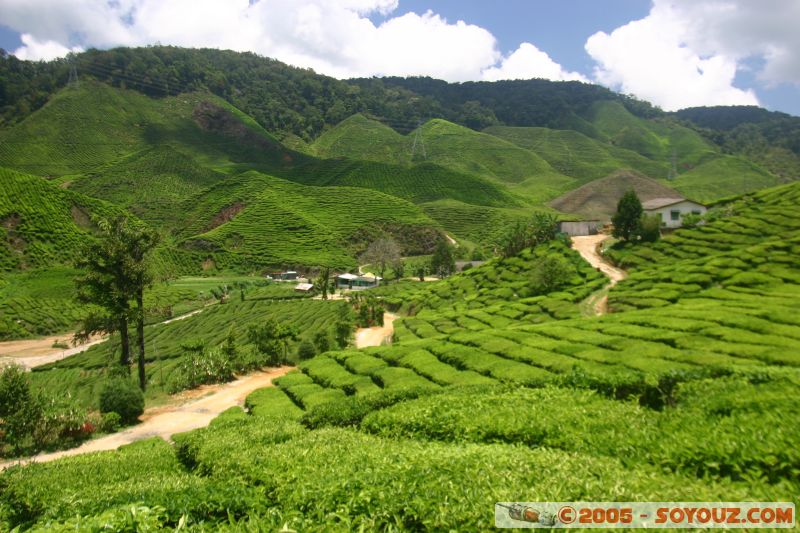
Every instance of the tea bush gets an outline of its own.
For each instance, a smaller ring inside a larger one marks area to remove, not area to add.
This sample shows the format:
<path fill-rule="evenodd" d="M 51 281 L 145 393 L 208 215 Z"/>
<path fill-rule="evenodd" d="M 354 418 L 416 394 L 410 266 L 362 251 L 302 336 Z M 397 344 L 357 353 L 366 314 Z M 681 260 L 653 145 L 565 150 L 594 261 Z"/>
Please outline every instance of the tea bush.
<path fill-rule="evenodd" d="M 130 380 L 120 378 L 109 381 L 102 389 L 98 401 L 101 413 L 117 413 L 123 423 L 127 424 L 135 422 L 144 411 L 144 398 L 140 389 Z"/>

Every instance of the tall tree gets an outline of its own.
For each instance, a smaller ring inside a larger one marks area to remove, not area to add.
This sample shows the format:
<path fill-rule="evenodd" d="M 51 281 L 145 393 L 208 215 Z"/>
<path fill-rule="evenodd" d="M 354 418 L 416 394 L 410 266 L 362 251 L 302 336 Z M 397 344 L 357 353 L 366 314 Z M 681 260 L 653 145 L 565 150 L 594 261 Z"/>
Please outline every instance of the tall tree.
<path fill-rule="evenodd" d="M 319 289 L 323 300 L 328 300 L 328 292 L 330 287 L 331 271 L 331 267 L 322 267 L 320 271 L 316 280 L 316 284 Z"/>
<path fill-rule="evenodd" d="M 138 350 L 138 373 L 140 388 L 144 391 L 146 387 L 145 364 L 145 344 L 144 333 L 145 311 L 143 297 L 145 288 L 152 285 L 154 278 L 149 260 L 152 253 L 160 239 L 157 232 L 147 229 L 132 229 L 126 235 L 126 247 L 128 251 L 128 266 L 130 271 L 131 283 L 136 303 L 136 308 L 135 312 Z"/>
<path fill-rule="evenodd" d="M 641 222 L 643 211 L 641 201 L 633 190 L 629 190 L 619 200 L 616 212 L 612 217 L 612 222 L 614 226 L 613 232 L 613 236 L 628 241 L 639 234 L 641 227 Z"/>
<path fill-rule="evenodd" d="M 383 278 L 386 270 L 389 265 L 397 263 L 401 257 L 400 246 L 392 239 L 388 237 L 382 238 L 372 242 L 361 256 L 359 261 L 363 264 L 376 264 L 380 277 Z"/>
<path fill-rule="evenodd" d="M 84 270 L 84 274 L 76 280 L 79 302 L 94 304 L 96 310 L 86 316 L 75 336 L 75 340 L 84 341 L 96 333 L 120 333 L 121 344 L 120 365 L 129 369 L 131 363 L 128 324 L 131 313 L 130 303 L 132 294 L 127 269 L 127 260 L 123 234 L 125 230 L 123 219 L 118 218 L 111 221 L 97 219 L 96 223 L 100 231 L 100 237 L 95 241 L 90 241 L 85 247 L 76 264 L 77 268 Z"/>
<path fill-rule="evenodd" d="M 76 335 L 77 339 L 84 340 L 93 334 L 119 332 L 121 340 L 120 365 L 129 368 L 131 363 L 128 323 L 132 318 L 136 320 L 140 388 L 145 389 L 144 362 L 145 356 L 144 333 L 144 308 L 143 297 L 144 289 L 152 283 L 152 276 L 148 262 L 150 254 L 159 241 L 157 233 L 143 227 L 133 225 L 126 217 L 120 216 L 110 220 L 96 220 L 101 236 L 87 245 L 77 265 L 86 273 L 77 279 L 79 301 L 96 304 L 100 309 L 87 316 Z M 136 305 L 135 309 L 130 306 L 133 300 Z"/>
<path fill-rule="evenodd" d="M 447 277 L 455 271 L 455 260 L 453 255 L 452 248 L 446 240 L 442 239 L 438 243 L 431 259 L 431 271 L 436 274 L 441 278 Z"/>

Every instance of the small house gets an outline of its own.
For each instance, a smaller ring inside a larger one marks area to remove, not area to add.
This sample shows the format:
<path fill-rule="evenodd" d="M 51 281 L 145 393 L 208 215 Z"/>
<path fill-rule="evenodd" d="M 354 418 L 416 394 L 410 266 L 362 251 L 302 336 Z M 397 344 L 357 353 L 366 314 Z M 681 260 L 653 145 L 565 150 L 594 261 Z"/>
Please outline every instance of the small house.
<path fill-rule="evenodd" d="M 682 217 L 690 214 L 697 215 L 703 215 L 707 210 L 706 206 L 690 200 L 679 198 L 655 198 L 641 203 L 645 214 L 652 215 L 656 215 L 660 217 L 662 227 L 669 228 L 679 228 L 682 224 Z"/>
<path fill-rule="evenodd" d="M 298 273 L 295 271 L 286 271 L 279 273 L 273 274 L 272 278 L 277 281 L 298 281 Z"/>
<path fill-rule="evenodd" d="M 357 275 L 347 273 L 336 276 L 336 284 L 338 289 L 347 290 L 362 290 L 376 287 L 382 279 L 381 277 L 372 275 Z"/>
<path fill-rule="evenodd" d="M 308 292 L 312 290 L 313 288 L 313 284 L 311 283 L 298 283 L 295 287 L 295 291 L 300 292 Z"/>

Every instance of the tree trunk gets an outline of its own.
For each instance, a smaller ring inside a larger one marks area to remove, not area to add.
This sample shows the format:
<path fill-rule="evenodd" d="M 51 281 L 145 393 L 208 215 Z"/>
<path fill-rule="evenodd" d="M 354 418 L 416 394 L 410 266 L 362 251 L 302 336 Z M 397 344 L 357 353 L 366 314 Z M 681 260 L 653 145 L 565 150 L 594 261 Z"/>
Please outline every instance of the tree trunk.
<path fill-rule="evenodd" d="M 137 310 L 136 317 L 137 322 L 136 326 L 137 332 L 138 358 L 138 370 L 139 382 L 141 390 L 145 391 L 146 386 L 145 367 L 145 350 L 144 327 L 143 289 L 140 287 L 137 292 L 136 297 Z"/>
<path fill-rule="evenodd" d="M 119 329 L 121 340 L 121 355 L 120 364 L 125 367 L 129 368 L 131 363 L 129 337 L 128 330 L 127 317 L 124 317 L 119 320 Z"/>

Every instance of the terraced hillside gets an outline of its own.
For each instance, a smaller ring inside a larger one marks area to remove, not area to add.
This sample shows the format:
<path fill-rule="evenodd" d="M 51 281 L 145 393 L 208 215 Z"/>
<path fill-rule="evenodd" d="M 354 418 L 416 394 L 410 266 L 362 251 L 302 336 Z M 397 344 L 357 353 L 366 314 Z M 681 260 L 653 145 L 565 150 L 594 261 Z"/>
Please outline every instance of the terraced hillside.
<path fill-rule="evenodd" d="M 463 241 L 482 244 L 490 250 L 500 243 L 511 227 L 529 217 L 530 211 L 524 208 L 499 208 L 468 204 L 454 200 L 440 200 L 419 205 L 424 212 L 441 223 L 443 228 L 451 235 L 455 236 L 459 241 Z"/>
<path fill-rule="evenodd" d="M 682 229 L 653 245 L 609 250 L 608 255 L 625 268 L 634 269 L 630 277 L 616 287 L 609 296 L 611 304 L 620 309 L 658 307 L 687 298 L 706 298 L 707 293 L 718 293 L 720 298 L 733 298 L 737 294 L 753 296 L 763 293 L 767 297 L 779 298 L 781 293 L 773 294 L 772 286 L 785 286 L 787 298 L 794 293 L 792 286 L 800 284 L 797 269 L 797 255 L 800 251 L 800 212 L 797 207 L 800 200 L 800 186 L 795 183 L 745 196 L 733 202 L 721 206 L 711 213 L 713 222 L 690 229 Z"/>
<path fill-rule="evenodd" d="M 739 157 L 722 155 L 719 149 L 701 137 L 699 133 L 680 125 L 661 120 L 645 120 L 633 115 L 617 102 L 605 101 L 592 104 L 592 122 L 604 138 L 614 145 L 631 150 L 659 163 L 675 164 L 676 178 L 668 184 L 674 187 L 687 197 L 703 202 L 744 193 L 779 184 L 782 180 L 762 168 Z M 663 175 L 650 177 L 665 179 Z"/>
<path fill-rule="evenodd" d="M 788 422 L 800 415 L 800 315 L 795 206 L 798 184 L 763 192 L 717 210 L 720 218 L 697 230 L 684 230 L 660 243 L 628 254 L 642 259 L 628 281 L 619 284 L 619 292 L 648 299 L 652 287 L 638 286 L 649 273 L 670 272 L 679 295 L 662 305 L 592 317 L 552 314 L 543 306 L 502 305 L 515 316 L 488 312 L 520 290 L 540 255 L 574 256 L 558 243 L 490 264 L 434 285 L 392 295 L 400 305 L 417 304 L 431 334 L 400 338 L 391 346 L 329 352 L 302 363 L 298 370 L 278 380 L 278 387 L 255 392 L 246 402 L 247 410 L 231 409 L 207 428 L 175 437 L 175 447 L 155 441 L 142 442 L 122 450 L 8 471 L 1 476 L 0 517 L 8 527 L 119 523 L 130 519 L 135 501 L 137 519 L 172 528 L 180 522 L 206 529 L 278 528 L 375 529 L 488 529 L 493 523 L 495 501 L 514 501 L 521 493 L 538 500 L 790 501 L 798 491 L 800 428 Z M 604 282 L 594 270 L 576 266 L 576 278 L 560 292 L 544 296 L 570 304 Z M 691 270 L 683 279 L 675 275 L 699 260 L 733 271 L 725 283 L 704 287 Z M 742 264 L 764 265 L 757 287 L 733 261 L 732 253 L 749 257 Z M 462 310 L 463 323 L 436 322 L 452 310 Z M 759 245 L 775 243 L 774 263 Z M 647 260 L 648 254 L 671 261 Z"/>
<path fill-rule="evenodd" d="M 668 166 L 665 161 L 650 159 L 634 151 L 592 138 L 574 130 L 557 130 L 548 128 L 493 126 L 483 132 L 506 140 L 537 154 L 547 161 L 558 172 L 577 179 L 580 183 L 601 178 L 621 169 L 631 169 L 653 178 L 662 178 L 668 175 Z"/>
<path fill-rule="evenodd" d="M 310 147 L 312 153 L 325 157 L 348 157 L 352 159 L 367 160 L 409 165 L 427 162 L 464 174 L 480 176 L 511 188 L 535 202 L 539 203 L 575 186 L 575 181 L 553 169 L 549 163 L 536 154 L 497 137 L 489 135 L 440 119 L 432 119 L 406 135 L 401 135 L 385 125 L 360 115 L 356 115 L 347 119 L 319 137 Z"/>
<path fill-rule="evenodd" d="M 186 240 L 184 245 L 193 249 L 219 252 L 232 257 L 231 261 L 254 268 L 284 264 L 325 265 L 341 268 L 352 268 L 355 264 L 354 257 L 364 250 L 364 244 L 384 234 L 394 235 L 408 255 L 428 253 L 437 240 L 436 222 L 428 217 L 416 206 L 404 200 L 364 188 L 306 186 L 253 172 L 229 178 L 192 199 L 180 237 Z"/>
<path fill-rule="evenodd" d="M 57 186 L 37 176 L 25 174 L 0 167 L 0 226 L 2 230 L 0 242 L 0 271 L 39 267 L 68 261 L 74 258 L 81 244 L 92 231 L 91 216 L 107 217 L 122 212 L 118 207 Z"/>

